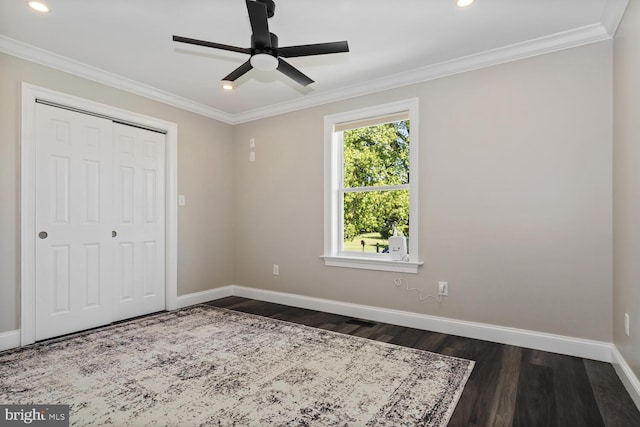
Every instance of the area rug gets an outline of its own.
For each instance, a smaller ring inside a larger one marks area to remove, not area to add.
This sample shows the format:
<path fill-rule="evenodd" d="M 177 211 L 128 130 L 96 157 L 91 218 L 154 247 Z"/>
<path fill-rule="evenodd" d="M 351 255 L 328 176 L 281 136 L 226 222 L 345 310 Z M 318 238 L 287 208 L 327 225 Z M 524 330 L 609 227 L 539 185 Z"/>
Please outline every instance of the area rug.
<path fill-rule="evenodd" d="M 6 352 L 0 354 L 0 404 L 69 404 L 71 425 L 160 426 L 190 426 L 211 425 L 234 426 L 442 426 L 447 424 L 475 362 L 272 319 L 203 305 L 181 310 L 159 314 Z"/>

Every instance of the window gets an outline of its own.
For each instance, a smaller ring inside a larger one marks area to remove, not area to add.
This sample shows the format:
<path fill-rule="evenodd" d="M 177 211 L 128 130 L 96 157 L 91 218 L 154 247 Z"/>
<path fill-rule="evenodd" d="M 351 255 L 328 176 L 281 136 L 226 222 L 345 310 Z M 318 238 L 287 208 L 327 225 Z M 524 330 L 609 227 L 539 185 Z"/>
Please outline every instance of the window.
<path fill-rule="evenodd" d="M 416 273 L 420 263 L 418 256 L 418 191 L 418 123 L 417 119 L 418 99 L 413 99 L 325 117 L 325 265 L 333 266 Z M 389 246 L 389 238 L 395 232 L 407 239 L 407 255 L 401 254 Z"/>

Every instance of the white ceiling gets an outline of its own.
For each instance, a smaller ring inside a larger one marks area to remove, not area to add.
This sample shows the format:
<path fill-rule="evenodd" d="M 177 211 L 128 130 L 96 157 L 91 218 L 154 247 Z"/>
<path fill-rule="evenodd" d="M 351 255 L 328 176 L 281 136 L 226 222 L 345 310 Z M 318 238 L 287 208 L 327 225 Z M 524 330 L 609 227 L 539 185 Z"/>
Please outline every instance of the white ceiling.
<path fill-rule="evenodd" d="M 0 0 L 0 50 L 11 54 L 130 91 L 230 123 L 237 123 L 309 106 L 427 80 L 471 69 L 611 38 L 629 0 L 478 0 L 466 10 L 456 7 L 454 0 L 276 0 L 276 15 L 269 20 L 270 31 L 278 35 L 280 46 L 348 40 L 350 53 L 288 59 L 290 63 L 316 81 L 305 89 L 278 72 L 262 72 L 254 69 L 237 81 L 237 87 L 229 93 L 222 90 L 220 80 L 247 59 L 247 55 L 172 42 L 172 34 L 249 48 L 251 29 L 244 0 L 46 0 L 52 11 L 44 16 L 28 8 L 25 0 Z"/>

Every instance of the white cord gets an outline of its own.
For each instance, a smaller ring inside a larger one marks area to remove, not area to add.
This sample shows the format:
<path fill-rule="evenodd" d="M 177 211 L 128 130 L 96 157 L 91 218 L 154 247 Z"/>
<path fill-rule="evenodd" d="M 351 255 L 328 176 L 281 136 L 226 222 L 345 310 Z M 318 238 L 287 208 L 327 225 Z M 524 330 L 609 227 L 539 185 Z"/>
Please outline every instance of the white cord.
<path fill-rule="evenodd" d="M 416 288 L 412 287 L 409 286 L 409 281 L 403 278 L 396 278 L 394 281 L 394 285 L 398 288 L 402 286 L 403 282 L 403 280 L 406 284 L 406 291 L 416 291 L 418 294 L 420 302 L 421 301 L 423 301 L 429 298 L 431 298 L 435 299 L 438 303 L 442 303 L 442 296 L 426 295 Z"/>

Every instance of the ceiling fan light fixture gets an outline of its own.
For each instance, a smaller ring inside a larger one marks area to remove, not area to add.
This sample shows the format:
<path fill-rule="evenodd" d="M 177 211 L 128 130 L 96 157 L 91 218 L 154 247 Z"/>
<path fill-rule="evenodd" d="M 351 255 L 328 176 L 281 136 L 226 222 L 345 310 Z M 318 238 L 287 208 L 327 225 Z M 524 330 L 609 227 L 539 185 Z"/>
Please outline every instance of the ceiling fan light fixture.
<path fill-rule="evenodd" d="M 473 0 L 457 0 L 456 3 L 457 6 L 461 8 L 464 8 L 469 6 L 475 1 Z"/>
<path fill-rule="evenodd" d="M 44 3 L 39 1 L 27 1 L 27 5 L 32 9 L 42 13 L 48 13 L 50 10 L 48 6 Z"/>
<path fill-rule="evenodd" d="M 222 83 L 222 87 L 225 91 L 229 91 L 233 90 L 233 83 L 230 81 L 223 80 Z"/>
<path fill-rule="evenodd" d="M 278 60 L 274 57 L 268 54 L 264 54 L 256 54 L 251 57 L 250 62 L 252 67 L 262 71 L 272 71 L 277 69 L 278 65 Z"/>
<path fill-rule="evenodd" d="M 250 58 L 222 79 L 224 81 L 235 81 L 249 72 L 254 68 L 261 71 L 277 71 L 290 78 L 301 86 L 305 87 L 315 82 L 282 58 L 288 58 L 349 52 L 348 41 L 343 41 L 279 47 L 277 35 L 269 31 L 268 19 L 273 15 L 275 5 L 273 0 L 245 0 L 252 30 L 250 49 L 173 35 L 173 41 L 251 55 Z"/>

